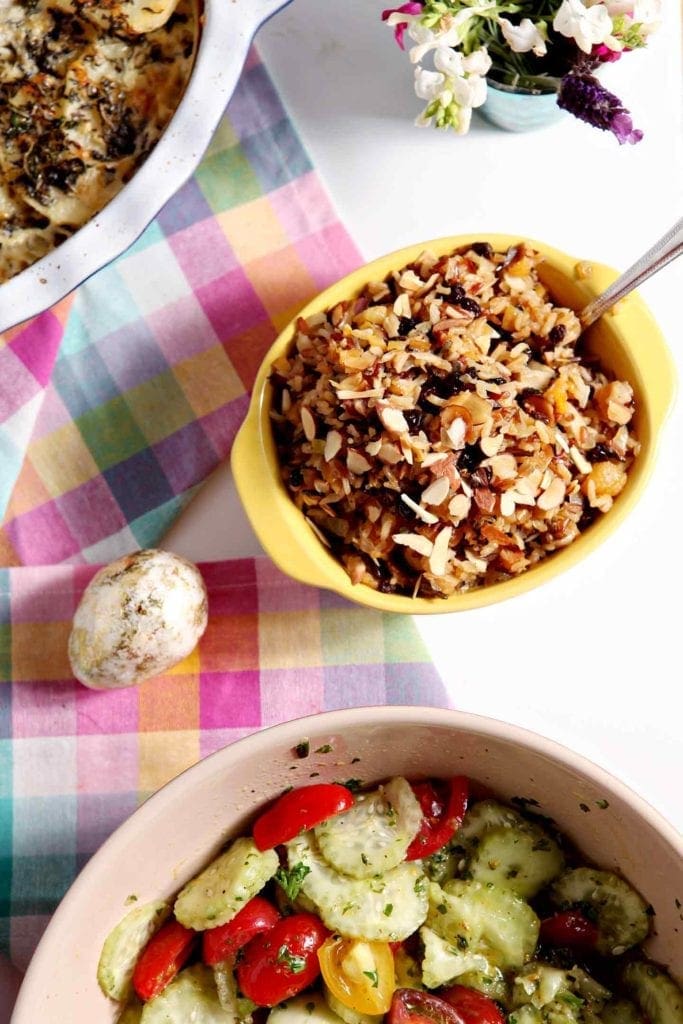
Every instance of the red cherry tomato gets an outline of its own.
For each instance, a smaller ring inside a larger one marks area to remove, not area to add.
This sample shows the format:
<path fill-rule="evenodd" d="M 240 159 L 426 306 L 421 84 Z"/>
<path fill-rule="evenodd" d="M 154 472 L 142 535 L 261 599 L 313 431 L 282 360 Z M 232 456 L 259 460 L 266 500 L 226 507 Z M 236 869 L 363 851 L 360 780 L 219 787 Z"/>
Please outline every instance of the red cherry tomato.
<path fill-rule="evenodd" d="M 597 926 L 578 910 L 567 910 L 555 914 L 551 917 L 543 920 L 540 927 L 540 940 L 550 945 L 586 951 L 594 949 L 599 936 L 599 932 Z"/>
<path fill-rule="evenodd" d="M 469 782 L 466 777 L 458 776 L 444 782 L 419 782 L 411 785 L 420 804 L 423 814 L 423 820 L 419 832 L 408 847 L 406 859 L 410 861 L 431 855 L 447 843 L 461 825 L 467 806 Z"/>
<path fill-rule="evenodd" d="M 243 994 L 257 1004 L 264 1006 L 273 1006 L 297 994 L 309 986 L 319 976 L 320 968 L 317 951 L 330 933 L 315 915 L 308 913 L 299 913 L 279 920 L 272 928 L 253 939 L 243 948 L 242 957 L 236 968 L 238 983 Z"/>
<path fill-rule="evenodd" d="M 256 821 L 253 828 L 253 837 L 258 850 L 270 849 L 293 838 L 303 830 L 307 830 L 333 816 L 350 808 L 355 802 L 352 793 L 344 786 L 332 783 L 306 786 L 285 793 L 267 810 Z"/>
<path fill-rule="evenodd" d="M 482 993 L 476 990 L 463 985 L 454 985 L 440 992 L 440 997 L 456 1010 L 464 1024 L 505 1024 L 506 1018 L 496 1002 Z"/>
<path fill-rule="evenodd" d="M 222 961 L 231 960 L 239 950 L 257 935 L 272 928 L 280 918 L 280 914 L 275 907 L 262 897 L 256 895 L 240 910 L 234 918 L 225 924 L 202 932 L 202 957 L 205 964 L 212 966 Z"/>
<path fill-rule="evenodd" d="M 159 994 L 175 976 L 190 956 L 197 933 L 183 926 L 175 920 L 171 920 L 160 928 L 150 939 L 139 958 L 133 974 L 133 986 L 138 996 L 143 1000 L 150 1000 Z"/>
<path fill-rule="evenodd" d="M 444 1000 L 425 991 L 406 988 L 401 988 L 394 992 L 386 1024 L 466 1024 L 457 1010 Z"/>

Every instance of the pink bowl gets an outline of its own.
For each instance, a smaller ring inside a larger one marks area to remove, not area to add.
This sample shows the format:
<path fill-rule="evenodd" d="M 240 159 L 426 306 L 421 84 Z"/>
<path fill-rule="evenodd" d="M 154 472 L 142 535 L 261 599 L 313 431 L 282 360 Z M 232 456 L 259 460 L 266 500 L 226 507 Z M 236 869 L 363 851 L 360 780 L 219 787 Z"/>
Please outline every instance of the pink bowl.
<path fill-rule="evenodd" d="M 126 900 L 133 893 L 142 902 L 171 896 L 218 851 L 229 837 L 247 828 L 256 808 L 290 785 L 304 785 L 315 771 L 320 782 L 358 778 L 365 784 L 397 773 L 410 776 L 468 774 L 507 799 L 517 795 L 539 801 L 541 811 L 553 818 L 589 859 L 606 868 L 618 868 L 656 909 L 656 932 L 646 947 L 653 958 L 668 964 L 676 978 L 683 979 L 683 943 L 679 942 L 680 914 L 674 899 L 683 892 L 683 839 L 648 803 L 606 772 L 558 744 L 508 724 L 456 711 L 409 707 L 373 707 L 331 712 L 301 719 L 258 732 L 214 754 L 180 775 L 146 802 L 95 854 L 67 893 L 51 921 L 28 968 L 11 1024 L 97 1024 L 115 1020 L 115 1007 L 101 994 L 96 981 L 97 962 L 105 936 L 127 911 Z M 299 759 L 293 748 L 306 738 L 312 751 L 329 744 L 331 751 Z"/>

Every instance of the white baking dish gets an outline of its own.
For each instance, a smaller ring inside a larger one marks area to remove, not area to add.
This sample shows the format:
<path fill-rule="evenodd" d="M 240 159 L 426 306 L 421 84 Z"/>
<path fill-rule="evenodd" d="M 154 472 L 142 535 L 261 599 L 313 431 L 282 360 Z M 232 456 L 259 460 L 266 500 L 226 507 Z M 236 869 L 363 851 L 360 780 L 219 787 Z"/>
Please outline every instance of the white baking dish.
<path fill-rule="evenodd" d="M 91 220 L 50 253 L 0 286 L 0 332 L 47 309 L 129 247 L 196 168 L 235 88 L 253 37 L 260 25 L 291 0 L 205 0 L 203 27 L 194 69 L 179 107 L 151 154 L 118 195 Z"/>

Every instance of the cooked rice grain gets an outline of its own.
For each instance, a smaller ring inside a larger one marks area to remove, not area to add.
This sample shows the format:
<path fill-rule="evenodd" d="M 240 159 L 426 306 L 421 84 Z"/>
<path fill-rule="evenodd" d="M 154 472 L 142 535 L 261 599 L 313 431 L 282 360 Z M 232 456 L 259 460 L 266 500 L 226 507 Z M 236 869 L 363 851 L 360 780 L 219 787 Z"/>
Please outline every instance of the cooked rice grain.
<path fill-rule="evenodd" d="M 283 479 L 297 506 L 343 564 L 352 580 L 386 592 L 425 597 L 446 596 L 513 577 L 571 542 L 599 514 L 607 512 L 624 486 L 639 444 L 628 428 L 634 412 L 632 387 L 611 378 L 576 345 L 582 328 L 572 310 L 554 305 L 538 276 L 539 254 L 522 242 L 501 254 L 483 242 L 463 251 L 438 258 L 427 251 L 414 263 L 365 288 L 360 295 L 306 320 L 300 318 L 291 352 L 273 363 L 271 378 L 274 394 L 271 414 Z"/>

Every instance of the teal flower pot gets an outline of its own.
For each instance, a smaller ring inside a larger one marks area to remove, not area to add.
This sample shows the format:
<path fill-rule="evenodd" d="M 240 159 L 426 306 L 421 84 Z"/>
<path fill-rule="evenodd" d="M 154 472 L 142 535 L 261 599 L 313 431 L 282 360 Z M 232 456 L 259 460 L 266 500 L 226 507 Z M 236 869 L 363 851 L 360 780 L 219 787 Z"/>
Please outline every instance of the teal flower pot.
<path fill-rule="evenodd" d="M 543 92 L 527 90 L 489 81 L 487 88 L 487 99 L 479 111 L 486 120 L 497 127 L 511 132 L 523 132 L 542 128 L 558 121 L 565 116 L 565 112 L 557 104 L 557 93 L 554 89 Z"/>

